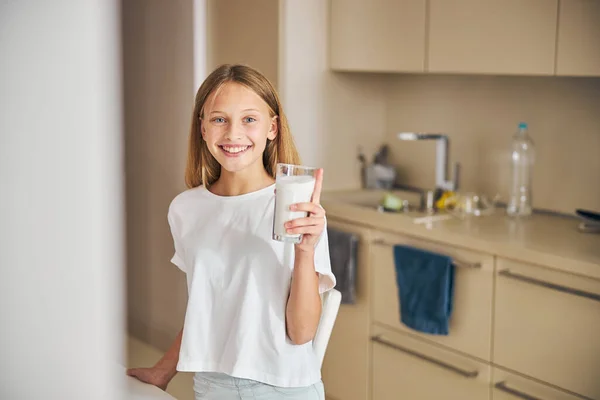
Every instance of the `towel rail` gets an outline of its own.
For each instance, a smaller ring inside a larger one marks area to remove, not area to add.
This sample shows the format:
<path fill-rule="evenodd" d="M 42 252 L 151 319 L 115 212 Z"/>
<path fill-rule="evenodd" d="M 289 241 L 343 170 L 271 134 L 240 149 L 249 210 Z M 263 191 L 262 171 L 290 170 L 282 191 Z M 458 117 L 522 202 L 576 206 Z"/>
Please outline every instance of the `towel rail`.
<path fill-rule="evenodd" d="M 476 269 L 480 269 L 482 266 L 482 264 L 478 262 L 473 263 L 460 260 L 453 259 L 453 264 L 458 267 Z M 386 240 L 380 239 L 375 239 L 372 243 L 376 245 L 378 245 L 392 247 L 394 246 L 394 244 L 384 241 Z"/>

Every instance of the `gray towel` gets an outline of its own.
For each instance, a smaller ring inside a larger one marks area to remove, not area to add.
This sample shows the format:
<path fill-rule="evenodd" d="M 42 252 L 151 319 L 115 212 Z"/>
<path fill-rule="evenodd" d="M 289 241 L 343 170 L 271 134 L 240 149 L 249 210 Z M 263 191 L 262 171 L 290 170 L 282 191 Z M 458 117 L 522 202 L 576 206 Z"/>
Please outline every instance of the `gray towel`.
<path fill-rule="evenodd" d="M 330 227 L 327 227 L 331 265 L 333 274 L 336 278 L 336 289 L 340 291 L 342 296 L 341 304 L 354 304 L 356 300 L 355 287 L 357 263 L 358 243 L 358 237 L 354 234 L 337 230 Z"/>

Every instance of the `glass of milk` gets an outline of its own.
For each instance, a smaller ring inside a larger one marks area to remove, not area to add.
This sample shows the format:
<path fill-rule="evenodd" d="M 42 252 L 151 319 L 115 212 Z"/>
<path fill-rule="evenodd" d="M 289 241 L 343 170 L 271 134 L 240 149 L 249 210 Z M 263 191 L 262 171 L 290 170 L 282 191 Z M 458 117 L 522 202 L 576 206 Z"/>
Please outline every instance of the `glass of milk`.
<path fill-rule="evenodd" d="M 302 234 L 288 234 L 284 226 L 285 223 L 293 219 L 302 218 L 307 216 L 307 212 L 290 210 L 291 204 L 310 202 L 315 186 L 315 175 L 318 168 L 297 165 L 285 164 L 281 163 L 277 165 L 276 176 L 276 185 L 275 208 L 272 238 L 278 241 L 296 243 L 302 242 Z"/>

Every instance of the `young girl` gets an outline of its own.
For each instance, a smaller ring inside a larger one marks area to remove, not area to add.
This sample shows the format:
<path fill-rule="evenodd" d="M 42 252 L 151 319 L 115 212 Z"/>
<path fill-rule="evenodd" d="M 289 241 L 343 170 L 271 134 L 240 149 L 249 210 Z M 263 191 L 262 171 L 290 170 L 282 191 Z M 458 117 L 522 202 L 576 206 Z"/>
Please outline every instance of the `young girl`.
<path fill-rule="evenodd" d="M 128 374 L 164 389 L 178 371 L 194 371 L 195 399 L 325 399 L 319 364 L 311 346 L 321 314 L 321 294 L 335 286 L 335 278 L 331 272 L 324 211 L 319 202 L 324 172 L 319 169 L 311 202 L 292 205 L 293 210 L 308 212 L 308 217 L 286 222 L 288 233 L 301 233 L 304 237 L 299 245 L 272 240 L 275 191 L 275 171 L 277 163 L 301 164 L 277 92 L 264 76 L 250 67 L 239 65 L 223 65 L 210 74 L 197 93 L 193 114 L 185 179 L 189 189 L 177 196 L 169 206 L 168 218 L 174 242 L 175 253 L 171 261 L 187 274 L 188 304 L 183 328 L 169 350 L 153 368 L 128 369 Z"/>

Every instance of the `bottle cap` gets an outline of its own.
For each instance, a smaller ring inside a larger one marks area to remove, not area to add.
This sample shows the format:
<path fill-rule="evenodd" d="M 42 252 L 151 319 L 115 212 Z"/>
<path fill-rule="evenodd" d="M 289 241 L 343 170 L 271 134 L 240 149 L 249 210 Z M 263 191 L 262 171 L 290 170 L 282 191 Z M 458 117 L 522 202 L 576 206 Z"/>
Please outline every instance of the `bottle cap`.
<path fill-rule="evenodd" d="M 524 122 L 520 122 L 518 126 L 519 129 L 526 129 L 528 128 L 528 124 Z"/>

